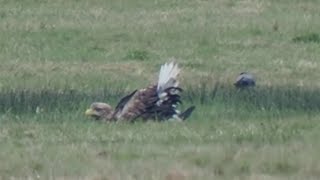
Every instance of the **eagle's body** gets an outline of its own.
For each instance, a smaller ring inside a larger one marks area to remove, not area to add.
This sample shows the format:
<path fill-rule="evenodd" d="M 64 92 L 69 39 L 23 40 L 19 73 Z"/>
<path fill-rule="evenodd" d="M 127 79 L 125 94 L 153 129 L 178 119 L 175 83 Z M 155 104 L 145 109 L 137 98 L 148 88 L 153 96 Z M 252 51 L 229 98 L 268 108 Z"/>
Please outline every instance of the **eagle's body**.
<path fill-rule="evenodd" d="M 136 90 L 121 99 L 115 109 L 113 110 L 110 105 L 103 103 L 93 103 L 90 108 L 86 111 L 86 115 L 92 116 L 99 120 L 112 121 L 129 121 L 131 122 L 137 119 L 150 120 L 166 120 L 172 118 L 180 120 L 184 120 L 191 114 L 195 107 L 193 106 L 187 109 L 185 112 L 181 113 L 176 109 L 177 105 L 181 102 L 179 94 L 182 90 L 178 85 L 177 77 L 180 71 L 176 63 L 170 62 L 172 63 L 167 63 L 161 66 L 158 83 L 154 84 L 142 89 Z"/>

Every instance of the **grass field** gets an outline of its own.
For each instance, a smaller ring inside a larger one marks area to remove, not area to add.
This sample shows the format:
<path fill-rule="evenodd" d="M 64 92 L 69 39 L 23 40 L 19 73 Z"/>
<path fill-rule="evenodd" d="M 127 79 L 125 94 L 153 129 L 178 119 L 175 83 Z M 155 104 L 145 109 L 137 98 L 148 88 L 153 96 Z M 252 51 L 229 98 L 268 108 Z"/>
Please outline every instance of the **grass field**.
<path fill-rule="evenodd" d="M 320 3 L 316 0 L 188 0 L 90 0 L 24 0 L 0 0 L 0 179 L 107 179 L 113 180 L 124 179 L 153 180 L 222 179 L 247 180 L 319 179 L 320 175 L 320 72 Z M 198 108 L 186 123 L 165 122 L 161 123 L 107 124 L 93 122 L 83 116 L 85 109 L 94 101 L 105 101 L 115 105 L 119 98 L 135 89 L 144 87 L 156 81 L 160 65 L 174 57 L 183 69 L 180 79 L 184 92 L 182 109 L 193 103 Z M 250 71 L 257 77 L 257 87 L 252 91 L 236 91 L 232 85 L 235 78 L 241 71 Z"/>

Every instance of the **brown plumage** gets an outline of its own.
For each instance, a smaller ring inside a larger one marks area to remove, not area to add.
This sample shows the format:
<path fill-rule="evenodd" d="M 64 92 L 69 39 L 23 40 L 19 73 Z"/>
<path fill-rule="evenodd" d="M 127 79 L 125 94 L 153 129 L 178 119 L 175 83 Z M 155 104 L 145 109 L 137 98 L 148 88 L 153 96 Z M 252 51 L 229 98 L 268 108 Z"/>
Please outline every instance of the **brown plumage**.
<path fill-rule="evenodd" d="M 161 66 L 158 83 L 139 90 L 136 90 L 121 99 L 118 104 L 114 109 L 109 105 L 105 103 L 96 102 L 91 104 L 90 108 L 86 112 L 85 114 L 94 118 L 98 120 L 111 121 L 128 121 L 132 122 L 137 119 L 150 120 L 167 120 L 171 118 L 176 119 L 180 121 L 184 120 L 189 117 L 195 108 L 194 106 L 189 107 L 187 110 L 182 113 L 176 109 L 178 104 L 181 103 L 181 98 L 179 94 L 183 91 L 178 85 L 177 77 L 180 71 L 177 64 L 173 62 L 170 63 L 167 63 Z"/>

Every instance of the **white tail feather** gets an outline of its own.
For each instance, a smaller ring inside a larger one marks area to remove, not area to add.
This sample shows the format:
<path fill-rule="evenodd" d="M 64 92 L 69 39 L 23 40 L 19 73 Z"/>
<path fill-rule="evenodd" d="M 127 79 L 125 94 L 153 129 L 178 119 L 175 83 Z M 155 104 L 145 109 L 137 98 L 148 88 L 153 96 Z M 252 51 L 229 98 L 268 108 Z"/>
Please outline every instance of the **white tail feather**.
<path fill-rule="evenodd" d="M 178 66 L 175 62 L 171 62 L 169 63 L 165 63 L 165 64 L 161 66 L 159 76 L 157 88 L 157 91 L 159 95 L 166 89 L 172 87 L 178 87 L 178 84 L 177 77 L 180 72 L 180 68 Z"/>

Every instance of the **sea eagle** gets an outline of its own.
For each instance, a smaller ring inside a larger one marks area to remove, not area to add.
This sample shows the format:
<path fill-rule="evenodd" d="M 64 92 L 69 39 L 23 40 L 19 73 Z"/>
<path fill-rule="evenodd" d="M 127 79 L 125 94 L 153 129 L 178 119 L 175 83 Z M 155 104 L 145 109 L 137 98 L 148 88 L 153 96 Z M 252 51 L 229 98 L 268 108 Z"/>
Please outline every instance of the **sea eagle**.
<path fill-rule="evenodd" d="M 159 120 L 159 121 L 171 119 L 182 121 L 189 117 L 195 108 L 195 106 L 191 106 L 183 112 L 181 112 L 177 109 L 177 105 L 181 102 L 181 98 L 179 94 L 183 91 L 179 86 L 177 78 L 180 72 L 180 68 L 178 66 L 175 62 L 165 63 L 160 69 L 159 78 L 157 84 L 154 84 L 142 89 L 134 91 L 128 95 L 122 98 L 114 109 L 108 104 L 100 102 L 95 102 L 91 104 L 90 108 L 86 110 L 85 114 L 94 118 L 97 120 L 110 121 L 127 121 L 132 122 L 138 119 L 147 120 Z"/>

